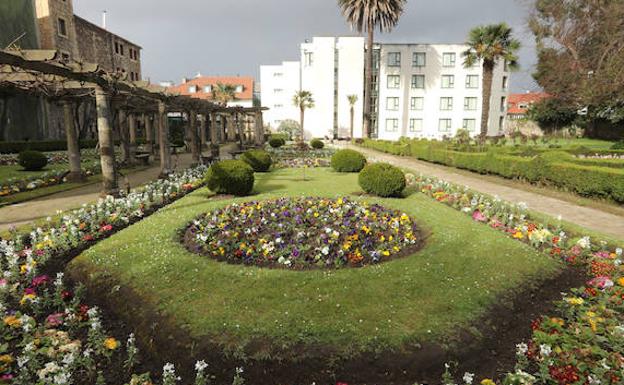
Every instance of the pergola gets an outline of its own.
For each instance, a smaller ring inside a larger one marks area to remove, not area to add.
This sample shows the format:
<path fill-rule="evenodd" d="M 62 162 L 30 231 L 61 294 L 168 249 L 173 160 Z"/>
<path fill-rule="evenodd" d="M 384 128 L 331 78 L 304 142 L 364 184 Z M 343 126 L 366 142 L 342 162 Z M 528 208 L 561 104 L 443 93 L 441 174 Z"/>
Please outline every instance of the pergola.
<path fill-rule="evenodd" d="M 259 146 L 264 144 L 264 130 L 261 107 L 224 107 L 206 100 L 170 93 L 165 88 L 142 81 L 129 82 L 125 74 L 105 72 L 96 64 L 61 60 L 58 52 L 50 50 L 0 50 L 0 93 L 23 93 L 42 96 L 62 103 L 64 112 L 64 124 L 70 161 L 69 179 L 80 180 L 83 176 L 80 166 L 80 150 L 72 113 L 72 104 L 81 99 L 95 99 L 97 115 L 97 126 L 103 181 L 103 194 L 117 195 L 119 191 L 117 170 L 114 159 L 113 118 L 117 116 L 123 159 L 131 163 L 134 159 L 137 145 L 137 120 L 143 120 L 146 149 L 149 154 L 159 153 L 161 176 L 165 176 L 171 172 L 171 149 L 167 114 L 174 112 L 187 116 L 188 123 L 185 127 L 185 136 L 190 143 L 193 159 L 198 164 L 201 160 L 201 151 L 210 143 L 212 147 L 220 145 L 221 140 L 234 141 L 238 135 L 241 144 L 247 143 Z M 227 127 L 217 127 L 217 119 L 219 115 L 228 116 Z M 243 121 L 254 121 L 253 130 L 244 130 Z M 159 152 L 154 152 L 157 143 Z"/>

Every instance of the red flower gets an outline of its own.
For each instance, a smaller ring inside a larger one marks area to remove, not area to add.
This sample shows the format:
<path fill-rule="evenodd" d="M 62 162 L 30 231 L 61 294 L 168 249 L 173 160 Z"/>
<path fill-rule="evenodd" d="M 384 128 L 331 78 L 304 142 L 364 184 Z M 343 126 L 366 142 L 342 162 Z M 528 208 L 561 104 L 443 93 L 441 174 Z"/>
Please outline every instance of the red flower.
<path fill-rule="evenodd" d="M 113 229 L 112 225 L 108 224 L 106 225 L 104 225 L 100 228 L 100 232 L 108 232 L 112 230 Z"/>
<path fill-rule="evenodd" d="M 65 290 L 61 292 L 61 298 L 64 300 L 71 300 L 73 297 L 73 293 L 71 291 Z"/>
<path fill-rule="evenodd" d="M 83 236 L 83 240 L 86 241 L 91 241 L 95 238 L 91 235 L 89 234 L 85 234 L 87 235 Z"/>

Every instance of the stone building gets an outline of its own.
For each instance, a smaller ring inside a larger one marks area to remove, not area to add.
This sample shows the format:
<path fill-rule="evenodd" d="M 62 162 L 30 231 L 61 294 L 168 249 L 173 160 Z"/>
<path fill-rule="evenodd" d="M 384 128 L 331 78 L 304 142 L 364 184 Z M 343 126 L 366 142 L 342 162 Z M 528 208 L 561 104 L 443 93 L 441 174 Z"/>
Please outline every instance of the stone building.
<path fill-rule="evenodd" d="M 99 64 L 102 69 L 111 72 L 119 72 L 125 74 L 130 81 L 137 81 L 142 79 L 141 62 L 141 47 L 124 38 L 113 33 L 74 14 L 73 0 L 2 0 L 4 6 L 14 10 L 20 9 L 22 14 L 29 14 L 28 18 L 16 14 L 11 19 L 10 29 L 6 27 L 0 27 L 0 31 L 8 36 L 20 36 L 20 31 L 27 31 L 31 40 L 34 33 L 36 44 L 30 44 L 25 47 L 20 45 L 18 40 L 16 45 L 22 48 L 56 50 L 65 59 Z M 27 118 L 16 119 L 23 125 L 28 125 L 27 129 L 18 127 L 7 121 L 15 121 L 16 115 L 25 113 L 16 107 L 11 107 L 4 122 L 0 113 L 0 128 L 11 125 L 10 129 L 0 130 L 0 140 L 47 140 L 64 138 L 62 108 L 54 102 L 41 100 L 36 105 L 37 113 L 31 115 L 44 117 L 39 119 Z M 95 138 L 95 110 L 92 102 L 85 101 L 76 109 L 76 121 L 81 139 Z"/>

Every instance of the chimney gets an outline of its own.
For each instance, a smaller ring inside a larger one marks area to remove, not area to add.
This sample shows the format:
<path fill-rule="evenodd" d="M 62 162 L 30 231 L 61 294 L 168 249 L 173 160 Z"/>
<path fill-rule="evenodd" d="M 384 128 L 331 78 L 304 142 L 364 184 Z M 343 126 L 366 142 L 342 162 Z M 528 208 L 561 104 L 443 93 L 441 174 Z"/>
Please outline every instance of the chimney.
<path fill-rule="evenodd" d="M 102 12 L 102 28 L 105 29 L 106 29 L 106 20 L 107 12 L 108 11 L 104 10 Z"/>
<path fill-rule="evenodd" d="M 189 80 L 185 77 L 183 78 L 182 79 L 182 84 L 186 84 L 188 81 Z"/>

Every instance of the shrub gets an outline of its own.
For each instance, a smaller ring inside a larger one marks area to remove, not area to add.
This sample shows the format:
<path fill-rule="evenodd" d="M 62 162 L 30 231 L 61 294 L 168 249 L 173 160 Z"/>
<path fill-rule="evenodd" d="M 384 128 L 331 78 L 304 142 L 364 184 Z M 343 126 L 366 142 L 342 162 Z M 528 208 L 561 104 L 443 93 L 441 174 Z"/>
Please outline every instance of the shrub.
<path fill-rule="evenodd" d="M 255 172 L 268 172 L 273 162 L 271 157 L 267 151 L 261 150 L 250 150 L 241 155 L 241 160 L 250 165 Z"/>
<path fill-rule="evenodd" d="M 360 153 L 356 151 L 348 149 L 344 149 L 336 152 L 331 159 L 331 167 L 335 170 L 339 172 L 358 172 L 362 170 L 366 164 L 366 158 Z"/>
<path fill-rule="evenodd" d="M 310 146 L 315 149 L 323 149 L 324 147 L 324 143 L 322 140 L 318 139 L 312 139 L 310 142 Z"/>
<path fill-rule="evenodd" d="M 382 197 L 395 197 L 400 196 L 406 185 L 405 175 L 400 169 L 387 163 L 375 163 L 366 166 L 360 173 L 358 180 L 360 186 L 365 192 Z"/>
<path fill-rule="evenodd" d="M 38 171 L 42 169 L 47 165 L 48 161 L 46 155 L 38 151 L 27 150 L 21 152 L 18 157 L 18 161 L 19 165 L 23 167 L 24 170 L 29 171 Z"/>
<path fill-rule="evenodd" d="M 269 141 L 269 145 L 273 148 L 277 148 L 281 147 L 285 145 L 285 140 L 282 138 L 271 138 Z"/>
<path fill-rule="evenodd" d="M 252 191 L 254 183 L 254 176 L 253 169 L 246 163 L 241 160 L 225 160 L 214 164 L 210 167 L 206 174 L 205 179 L 208 188 L 215 193 L 224 194 L 230 194 L 238 196 L 243 196 L 247 195 Z"/>
<path fill-rule="evenodd" d="M 610 148 L 610 149 L 615 150 L 624 150 L 624 140 L 621 140 L 613 144 Z"/>
<path fill-rule="evenodd" d="M 61 151 L 67 150 L 67 142 L 64 140 L 59 140 L 57 141 L 26 141 L 4 142 L 0 141 L 0 153 L 7 154 L 18 154 L 22 151 L 27 150 L 31 150 L 44 152 Z M 97 140 L 84 140 L 79 142 L 80 148 L 93 148 L 97 145 Z"/>

